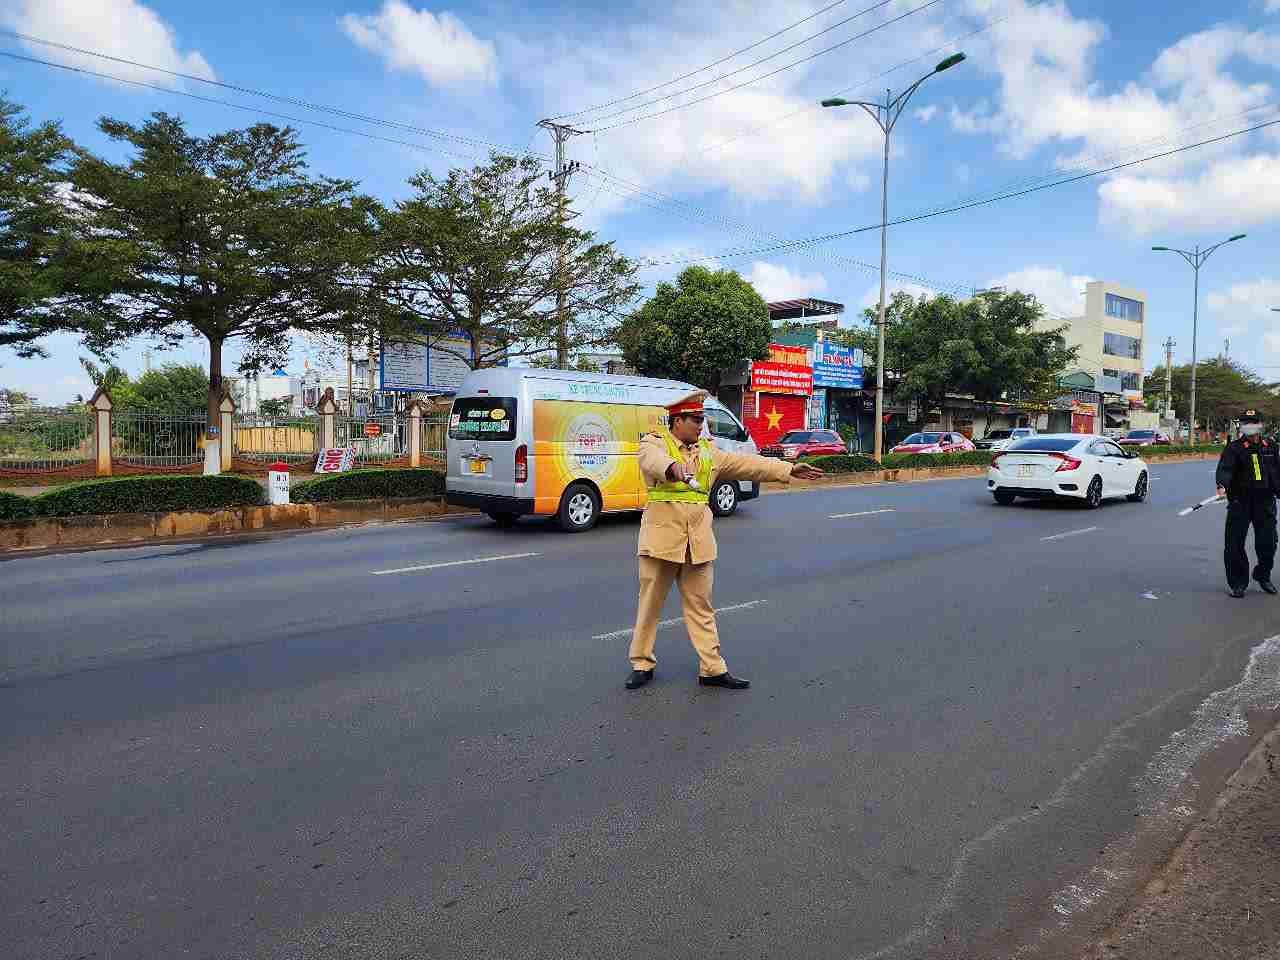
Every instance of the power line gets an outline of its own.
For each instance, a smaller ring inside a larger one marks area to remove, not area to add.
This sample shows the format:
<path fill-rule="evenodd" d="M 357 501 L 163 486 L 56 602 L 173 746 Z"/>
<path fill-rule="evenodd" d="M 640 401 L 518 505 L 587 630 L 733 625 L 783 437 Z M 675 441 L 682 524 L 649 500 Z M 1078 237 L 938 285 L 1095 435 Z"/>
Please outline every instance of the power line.
<path fill-rule="evenodd" d="M 915 57 L 901 62 L 873 76 L 867 78 L 849 87 L 836 91 L 835 95 L 842 96 L 867 87 L 872 83 L 914 64 L 933 57 L 937 54 L 981 34 L 1010 19 L 1012 14 L 1007 15 L 993 20 L 974 30 L 956 37 Z M 701 153 L 717 150 L 750 136 L 755 135 L 802 114 L 820 111 L 822 107 L 814 105 L 808 105 L 779 116 L 755 128 L 751 128 L 725 140 L 696 150 L 686 151 L 681 158 Z M 1028 5 L 1027 10 L 1040 5 L 1044 0 Z"/>
<path fill-rule="evenodd" d="M 811 61 L 895 24 L 925 10 L 944 2 L 944 0 L 929 0 L 923 4 L 852 37 L 802 58 L 790 62 L 754 78 L 685 103 L 676 105 L 653 113 L 631 118 L 612 125 L 597 128 L 596 132 L 604 132 L 658 117 L 699 104 L 735 91 L 767 79 L 793 67 Z M 642 104 L 632 109 L 640 109 L 651 104 Z"/>
<path fill-rule="evenodd" d="M 1279 118 L 1221 135 L 1126 162 L 1116 164 L 1027 188 L 1010 191 L 975 201 L 958 203 L 938 210 L 888 221 L 888 226 L 898 226 L 1028 195 L 1050 188 L 1074 183 L 1183 153 L 1200 147 L 1222 142 L 1280 124 Z M 681 260 L 650 261 L 650 265 L 670 265 L 761 254 L 812 246 L 880 229 L 880 222 L 843 231 L 741 252 Z"/>
<path fill-rule="evenodd" d="M 441 153 L 471 162 L 475 159 L 474 155 L 467 155 L 439 146 L 431 146 L 331 124 L 319 120 L 303 118 L 268 110 L 258 107 L 205 96 L 143 81 L 130 79 L 71 65 L 50 61 L 6 51 L 0 51 L 0 56 L 27 63 L 36 64 L 178 96 L 296 123 L 314 126 L 333 131 L 398 145 L 426 152 Z M 535 159 L 546 160 L 535 155 Z"/>
<path fill-rule="evenodd" d="M 701 82 L 686 88 L 612 113 L 599 116 L 584 122 L 595 123 L 641 109 L 706 87 L 725 80 L 768 62 L 796 49 L 821 36 L 834 31 L 860 17 L 888 6 L 894 0 L 881 0 L 873 5 L 822 30 L 766 56 L 716 77 Z"/>
<path fill-rule="evenodd" d="M 626 96 L 579 110 L 575 112 L 557 115 L 555 119 L 570 119 L 610 107 L 648 94 L 667 86 L 673 85 L 719 65 L 760 46 L 805 23 L 815 19 L 838 6 L 843 5 L 848 0 L 836 0 L 808 16 L 789 25 L 758 41 L 724 56 L 717 60 L 675 78 Z"/>
<path fill-rule="evenodd" d="M 179 79 L 201 83 L 241 93 L 381 126 L 394 128 L 434 138 L 506 151 L 515 150 L 510 146 L 362 114 L 331 105 L 319 104 L 305 100 L 169 69 L 10 30 L 0 30 L 1 35 L 167 75 Z M 23 58 L 10 53 L 4 55 L 127 83 L 141 83 L 122 78 L 36 58 Z M 181 95 L 190 95 L 185 92 L 163 87 L 151 88 Z"/>

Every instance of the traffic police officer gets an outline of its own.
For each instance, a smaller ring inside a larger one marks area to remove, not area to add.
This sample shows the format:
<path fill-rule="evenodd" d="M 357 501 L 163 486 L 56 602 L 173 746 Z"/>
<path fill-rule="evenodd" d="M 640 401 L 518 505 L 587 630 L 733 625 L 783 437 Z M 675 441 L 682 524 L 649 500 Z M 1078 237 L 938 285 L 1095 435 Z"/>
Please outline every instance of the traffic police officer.
<path fill-rule="evenodd" d="M 1226 447 L 1221 456 L 1216 473 L 1217 494 L 1229 498 L 1225 532 L 1224 562 L 1230 595 L 1239 599 L 1246 594 L 1250 572 L 1244 541 L 1251 524 L 1254 531 L 1254 545 L 1258 561 L 1251 574 L 1267 594 L 1277 594 L 1277 588 L 1270 579 L 1277 545 L 1276 495 L 1280 492 L 1280 464 L 1277 460 L 1275 443 L 1262 436 L 1262 421 L 1257 411 L 1250 409 L 1241 414 L 1241 436 Z"/>
<path fill-rule="evenodd" d="M 670 429 L 644 436 L 638 451 L 638 465 L 649 493 L 640 528 L 638 552 L 640 584 L 638 611 L 629 654 L 632 670 L 625 687 L 639 689 L 653 678 L 655 666 L 654 646 L 660 613 L 673 582 L 679 585 L 685 624 L 699 659 L 699 684 L 737 690 L 749 687 L 749 681 L 731 675 L 721 655 L 712 599 L 713 565 L 717 552 L 708 497 L 718 479 L 789 482 L 791 478 L 816 479 L 824 472 L 810 465 L 720 451 L 702 436 L 706 391 L 697 391 L 668 406 Z"/>

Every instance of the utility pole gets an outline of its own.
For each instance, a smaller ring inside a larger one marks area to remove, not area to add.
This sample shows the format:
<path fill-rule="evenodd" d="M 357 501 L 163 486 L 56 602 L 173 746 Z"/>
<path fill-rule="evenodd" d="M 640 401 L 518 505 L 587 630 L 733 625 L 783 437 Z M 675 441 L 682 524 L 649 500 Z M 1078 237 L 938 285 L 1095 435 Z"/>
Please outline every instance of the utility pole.
<path fill-rule="evenodd" d="M 1166 356 L 1166 369 L 1164 399 L 1165 419 L 1172 419 L 1171 394 L 1172 372 L 1172 353 L 1175 342 L 1172 337 L 1168 337 L 1164 344 Z"/>
<path fill-rule="evenodd" d="M 565 145 L 569 138 L 589 133 L 566 124 L 559 124 L 545 118 L 536 125 L 548 130 L 554 138 L 556 154 L 555 170 L 550 173 L 549 178 L 556 184 L 558 224 L 563 227 L 566 217 L 565 201 L 568 177 L 581 166 L 577 161 L 565 162 Z M 563 268 L 564 250 L 562 245 L 557 254 L 557 368 L 566 369 L 568 365 L 568 351 L 566 297 L 563 279 Z"/>
<path fill-rule="evenodd" d="M 841 98 L 828 98 L 821 101 L 822 107 L 859 106 L 874 120 L 884 135 L 884 153 L 882 183 L 882 203 L 880 289 L 877 316 L 877 386 L 875 412 L 875 435 L 874 458 L 879 463 L 883 459 L 884 421 L 883 407 L 884 385 L 886 305 L 888 203 L 888 183 L 891 134 L 909 99 L 926 80 L 964 61 L 967 56 L 963 53 L 956 53 L 939 62 L 934 70 L 914 82 L 895 98 L 890 90 L 885 90 L 885 101 L 852 101 Z"/>
<path fill-rule="evenodd" d="M 1202 250 L 1198 243 L 1193 251 L 1182 250 L 1165 246 L 1153 246 L 1152 250 L 1158 252 L 1172 252 L 1181 256 L 1194 270 L 1193 296 L 1192 363 L 1191 368 L 1189 413 L 1189 426 L 1191 442 L 1193 446 L 1197 441 L 1196 414 L 1196 396 L 1198 360 L 1197 352 L 1198 303 L 1199 273 L 1201 268 L 1210 255 L 1220 247 L 1245 238 L 1246 234 L 1238 234 L 1207 248 Z"/>

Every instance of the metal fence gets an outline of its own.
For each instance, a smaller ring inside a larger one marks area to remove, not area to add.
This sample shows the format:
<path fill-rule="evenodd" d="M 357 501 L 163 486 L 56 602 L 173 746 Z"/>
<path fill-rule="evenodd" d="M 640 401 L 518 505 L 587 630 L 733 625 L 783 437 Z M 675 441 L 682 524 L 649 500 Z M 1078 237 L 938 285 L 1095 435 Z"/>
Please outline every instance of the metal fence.
<path fill-rule="evenodd" d="M 249 415 L 235 417 L 233 451 L 236 457 L 252 462 L 269 463 L 280 461 L 297 464 L 313 461 L 318 453 L 321 440 L 321 425 L 319 417 L 292 417 L 278 418 Z"/>
<path fill-rule="evenodd" d="M 179 467 L 201 463 L 203 459 L 203 437 L 207 422 L 206 415 L 173 415 L 131 410 L 114 411 L 111 418 L 111 450 L 113 460 L 123 463 L 151 467 Z"/>
<path fill-rule="evenodd" d="M 444 462 L 446 454 L 445 452 L 449 417 L 448 413 L 424 416 L 421 421 L 421 450 L 423 458 Z"/>
<path fill-rule="evenodd" d="M 30 471 L 53 470 L 71 467 L 91 461 L 95 458 L 93 413 L 82 407 L 77 409 L 51 408 L 25 408 L 6 412 L 0 422 L 0 469 Z"/>
<path fill-rule="evenodd" d="M 388 413 L 366 418 L 356 418 L 338 417 L 335 422 L 335 441 L 338 447 L 354 447 L 357 466 L 374 466 L 408 457 L 408 417 L 403 414 Z"/>

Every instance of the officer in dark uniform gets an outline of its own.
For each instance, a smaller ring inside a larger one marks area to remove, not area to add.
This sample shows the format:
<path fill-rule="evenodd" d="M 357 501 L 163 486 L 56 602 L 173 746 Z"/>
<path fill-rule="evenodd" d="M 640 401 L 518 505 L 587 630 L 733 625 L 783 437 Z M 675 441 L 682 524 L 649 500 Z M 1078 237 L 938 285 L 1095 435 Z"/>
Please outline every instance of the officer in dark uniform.
<path fill-rule="evenodd" d="M 1257 411 L 1250 409 L 1240 416 L 1241 436 L 1226 447 L 1221 456 L 1216 472 L 1217 494 L 1227 496 L 1228 504 L 1225 533 L 1224 562 L 1231 597 L 1242 598 L 1247 590 L 1250 571 L 1244 543 L 1251 524 L 1254 530 L 1254 543 L 1257 559 L 1252 575 L 1266 593 L 1275 595 L 1278 591 L 1270 579 L 1277 546 L 1277 519 L 1276 498 L 1280 491 L 1280 463 L 1275 442 L 1262 436 L 1262 420 Z"/>

